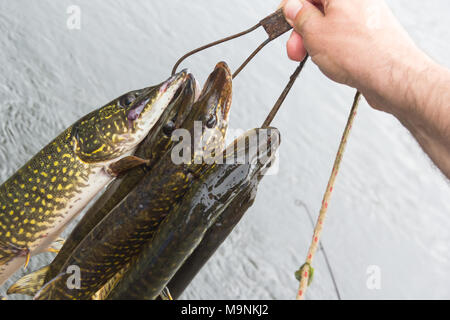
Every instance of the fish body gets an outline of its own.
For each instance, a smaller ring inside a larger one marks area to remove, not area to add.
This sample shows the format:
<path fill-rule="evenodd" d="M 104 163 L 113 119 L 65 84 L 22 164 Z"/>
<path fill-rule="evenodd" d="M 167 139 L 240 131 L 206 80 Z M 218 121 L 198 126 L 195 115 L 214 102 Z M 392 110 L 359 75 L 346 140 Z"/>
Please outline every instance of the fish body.
<path fill-rule="evenodd" d="M 171 133 L 176 129 L 180 127 L 190 112 L 196 96 L 196 81 L 190 73 L 185 83 L 180 89 L 180 91 L 166 109 L 148 135 L 139 146 L 135 155 L 143 159 L 149 159 L 151 162 L 150 166 L 139 166 L 127 172 L 122 176 L 113 181 L 99 198 L 87 211 L 66 240 L 64 245 L 50 265 L 45 274 L 44 279 L 40 280 L 41 286 L 52 279 L 57 276 L 61 268 L 72 252 L 85 237 L 138 183 L 151 169 L 170 148 L 172 146 Z"/>
<path fill-rule="evenodd" d="M 212 256 L 228 236 L 247 211 L 253 204 L 256 197 L 259 180 L 256 176 L 248 180 L 250 182 L 244 185 L 229 205 L 225 208 L 223 212 L 217 219 L 213 225 L 208 229 L 200 243 L 191 255 L 187 259 L 171 279 L 167 286 L 174 300 L 178 299 L 201 269 Z"/>
<path fill-rule="evenodd" d="M 177 204 L 160 226 L 151 241 L 146 244 L 139 255 L 134 259 L 128 269 L 115 286 L 107 299 L 154 299 L 158 297 L 169 281 L 184 262 L 201 242 L 206 232 L 229 204 L 235 199 L 240 189 L 251 182 L 252 177 L 265 167 L 270 160 L 266 152 L 268 144 L 278 145 L 279 133 L 277 129 L 272 129 L 270 134 L 265 141 L 261 140 L 258 143 L 258 148 L 245 148 L 236 152 L 248 154 L 248 162 L 244 163 L 224 164 L 216 163 L 210 166 L 207 172 L 193 184 L 181 203 Z M 251 136 L 258 135 L 259 129 L 253 129 L 237 139 L 244 140 Z M 234 150 L 236 142 L 229 147 Z M 235 154 L 227 150 L 226 155 Z"/>
<path fill-rule="evenodd" d="M 240 186 L 236 196 L 220 215 L 212 226 L 206 232 L 201 242 L 172 278 L 167 286 L 173 298 L 177 300 L 201 269 L 212 256 L 229 235 L 248 210 L 254 203 L 257 194 L 258 186 L 265 173 L 265 169 L 261 171 L 249 178 L 249 182 Z"/>
<path fill-rule="evenodd" d="M 89 299 L 131 261 L 132 257 L 137 255 L 144 244 L 150 240 L 160 223 L 167 215 L 175 204 L 180 201 L 192 183 L 205 172 L 207 165 L 202 163 L 175 164 L 172 160 L 172 150 L 169 150 L 153 168 L 125 198 L 80 242 L 59 272 L 59 276 L 46 284 L 37 295 L 35 299 Z M 224 134 L 227 126 L 228 113 L 231 103 L 231 88 L 232 84 L 231 73 L 225 63 L 219 63 L 208 79 L 202 93 L 181 127 L 194 135 L 195 121 L 200 121 L 201 125 L 215 128 Z M 69 289 L 65 284 L 69 275 L 64 272 L 70 265 L 77 265 L 81 271 L 81 288 L 76 290 Z M 207 148 L 215 148 L 211 143 L 206 143 Z M 214 141 L 218 144 L 223 144 L 223 136 L 221 141 Z M 197 155 L 193 152 L 191 160 Z"/>
<path fill-rule="evenodd" d="M 122 158 L 133 154 L 139 144 L 145 137 L 170 101 L 178 87 L 184 82 L 187 75 L 184 71 L 159 86 L 142 90 L 138 96 L 135 92 L 122 96 L 101 108 L 88 114 L 66 130 L 44 148 L 4 183 L 0 187 L 0 286 L 32 256 L 45 251 L 64 229 L 67 225 L 114 177 L 107 172 L 109 166 Z"/>

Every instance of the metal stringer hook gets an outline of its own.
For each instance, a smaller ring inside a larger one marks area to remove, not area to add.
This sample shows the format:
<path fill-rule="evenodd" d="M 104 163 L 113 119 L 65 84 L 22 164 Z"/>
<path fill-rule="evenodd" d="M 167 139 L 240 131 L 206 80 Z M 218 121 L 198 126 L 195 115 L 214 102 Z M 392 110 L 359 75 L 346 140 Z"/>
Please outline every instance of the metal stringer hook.
<path fill-rule="evenodd" d="M 265 30 L 269 37 L 255 50 L 233 74 L 233 80 L 245 67 L 268 43 L 282 35 L 292 29 L 292 28 L 286 20 L 283 14 L 282 8 L 279 10 L 263 19 L 257 24 L 251 28 L 242 32 L 211 43 L 189 52 L 179 59 L 172 70 L 172 74 L 175 74 L 180 64 L 187 58 L 197 53 L 209 48 L 228 41 L 232 40 L 250 33 L 262 26 Z"/>
<path fill-rule="evenodd" d="M 178 67 L 185 59 L 197 53 L 217 45 L 240 37 L 250 33 L 262 26 L 268 35 L 268 39 L 265 40 L 244 62 L 234 73 L 232 77 L 234 79 L 247 65 L 267 44 L 292 29 L 291 25 L 285 19 L 282 8 L 268 16 L 251 28 L 239 33 L 203 46 L 187 53 L 177 61 L 172 71 L 172 75 L 176 73 Z M 269 127 L 274 118 L 302 70 L 310 55 L 307 55 L 291 76 L 290 80 L 279 98 L 273 107 L 270 113 L 262 126 L 263 129 Z"/>

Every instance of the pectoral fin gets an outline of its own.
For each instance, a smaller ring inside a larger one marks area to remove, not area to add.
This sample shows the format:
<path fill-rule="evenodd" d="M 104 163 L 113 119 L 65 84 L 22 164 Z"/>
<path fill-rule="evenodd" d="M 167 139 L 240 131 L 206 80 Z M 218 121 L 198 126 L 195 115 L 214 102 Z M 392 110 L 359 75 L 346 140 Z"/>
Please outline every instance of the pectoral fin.
<path fill-rule="evenodd" d="M 61 238 L 57 238 L 46 251 L 49 252 L 55 253 L 59 253 L 59 252 L 63 246 L 65 242 L 65 239 L 60 237 Z"/>
<path fill-rule="evenodd" d="M 160 296 L 160 298 L 163 300 L 173 300 L 173 298 L 170 292 L 168 287 L 166 287 L 161 291 Z"/>
<path fill-rule="evenodd" d="M 40 290 L 44 284 L 46 274 L 49 269 L 49 265 L 40 269 L 21 278 L 16 282 L 8 289 L 7 294 L 21 294 L 30 296 L 34 296 Z"/>
<path fill-rule="evenodd" d="M 63 278 L 66 275 L 63 273 L 61 273 L 49 282 L 44 285 L 36 294 L 33 299 L 36 300 L 53 300 L 53 290 L 59 283 Z"/>
<path fill-rule="evenodd" d="M 121 175 L 134 168 L 144 165 L 148 165 L 150 164 L 150 160 L 146 160 L 135 156 L 127 156 L 129 157 L 125 157 L 114 163 L 110 164 L 106 170 L 108 174 L 109 174 L 116 177 Z"/>
<path fill-rule="evenodd" d="M 28 261 L 29 259 L 30 252 L 28 248 L 22 248 L 10 243 L 0 242 L 0 265 L 4 265 L 11 261 L 12 260 L 17 257 L 26 256 Z"/>
<path fill-rule="evenodd" d="M 30 250 L 27 250 L 26 255 L 26 261 L 25 261 L 23 269 L 24 269 L 25 271 L 28 266 L 29 262 L 31 258 L 31 254 Z"/>

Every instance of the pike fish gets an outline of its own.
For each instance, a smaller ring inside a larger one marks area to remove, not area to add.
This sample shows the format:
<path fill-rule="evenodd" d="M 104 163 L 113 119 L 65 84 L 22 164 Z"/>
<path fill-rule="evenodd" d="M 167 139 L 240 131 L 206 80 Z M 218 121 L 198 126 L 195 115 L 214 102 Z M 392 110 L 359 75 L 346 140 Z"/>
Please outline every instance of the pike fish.
<path fill-rule="evenodd" d="M 66 241 L 65 244 L 52 263 L 45 280 L 47 282 L 57 276 L 56 272 L 60 269 L 62 265 L 81 241 L 139 182 L 155 163 L 160 160 L 161 156 L 165 154 L 172 144 L 171 135 L 173 131 L 181 126 L 186 117 L 190 113 L 196 94 L 196 85 L 195 80 L 192 75 L 189 75 L 188 80 L 177 97 L 168 107 L 150 133 L 139 147 L 135 154 L 137 157 L 150 160 L 150 165 L 137 167 L 128 172 L 122 177 L 113 182 L 106 191 L 86 213 Z"/>
<path fill-rule="evenodd" d="M 44 148 L 4 183 L 0 187 L 0 286 L 33 255 L 44 252 L 64 229 L 69 222 L 113 179 L 118 167 L 112 168 L 114 164 L 134 153 L 138 145 L 147 135 L 169 103 L 179 87 L 186 81 L 187 73 L 183 71 L 158 86 L 126 94 L 82 118 L 66 130 Z"/>
<path fill-rule="evenodd" d="M 249 181 L 238 188 L 236 196 L 220 215 L 212 226 L 206 232 L 201 242 L 194 251 L 187 259 L 171 279 L 167 286 L 173 299 L 177 300 L 185 290 L 206 263 L 212 256 L 229 235 L 247 211 L 253 204 L 255 200 L 259 183 L 264 175 L 264 170 L 259 170 L 261 171 L 248 178 Z"/>
<path fill-rule="evenodd" d="M 151 168 L 172 145 L 171 135 L 175 129 L 180 128 L 190 111 L 197 95 L 196 81 L 192 74 L 188 74 L 186 81 L 179 89 L 172 101 L 162 114 L 158 121 L 144 140 L 139 146 L 135 154 L 138 158 L 149 160 L 149 164 L 145 166 L 138 166 L 128 171 L 110 183 L 105 191 L 93 205 L 88 210 L 73 230 L 51 264 L 40 269 L 21 278 L 9 288 L 7 294 L 21 294 L 34 296 L 44 284 L 57 276 L 59 271 L 70 256 L 72 252 L 86 236 L 138 183 Z"/>
<path fill-rule="evenodd" d="M 260 135 L 260 129 L 252 129 L 237 139 L 225 152 L 225 158 L 237 154 L 237 158 L 248 160 L 235 162 L 227 165 L 228 161 L 218 162 L 212 165 L 204 175 L 194 183 L 183 199 L 161 224 L 151 241 L 145 245 L 140 254 L 132 262 L 128 269 L 118 282 L 107 299 L 153 299 L 157 298 L 173 276 L 190 255 L 201 242 L 206 232 L 229 204 L 238 196 L 240 190 L 251 183 L 252 179 L 270 162 L 274 153 L 273 146 L 279 146 L 279 133 L 277 129 L 271 127 L 269 135 Z M 251 144 L 247 141 L 258 141 L 256 146 Z M 260 139 L 254 139 L 250 137 L 260 137 Z"/>
<path fill-rule="evenodd" d="M 193 182 L 204 174 L 208 166 L 205 161 L 198 163 L 194 160 L 201 155 L 209 155 L 214 156 L 217 148 L 221 152 L 225 135 L 229 110 L 231 105 L 232 83 L 231 73 L 226 63 L 219 63 L 208 79 L 199 98 L 194 104 L 182 127 L 189 134 L 187 138 L 189 148 L 183 150 L 192 150 L 187 163 L 176 164 L 173 159 L 174 150 L 178 151 L 178 144 L 168 151 L 154 167 L 122 201 L 80 242 L 59 272 L 57 277 L 46 284 L 36 295 L 35 299 L 89 299 L 130 262 L 131 258 L 139 253 L 143 245 L 150 240 L 158 227 L 177 202 L 181 201 Z M 81 287 L 77 289 L 71 289 L 65 284 L 70 275 L 66 273 L 67 268 L 73 265 L 79 266 L 81 274 Z M 195 136 L 198 125 L 200 125 L 200 137 L 203 141 L 202 149 L 193 148 L 191 139 Z M 219 135 L 211 135 L 207 129 L 218 131 Z"/>

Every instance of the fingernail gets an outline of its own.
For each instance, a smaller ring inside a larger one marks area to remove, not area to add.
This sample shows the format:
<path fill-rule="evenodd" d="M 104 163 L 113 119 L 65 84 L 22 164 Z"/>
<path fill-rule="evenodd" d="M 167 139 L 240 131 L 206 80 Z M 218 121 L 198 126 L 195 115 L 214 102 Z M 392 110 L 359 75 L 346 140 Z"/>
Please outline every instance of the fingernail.
<path fill-rule="evenodd" d="M 289 0 L 284 7 L 284 13 L 286 18 L 291 25 L 302 8 L 303 7 L 302 3 L 298 0 Z"/>

